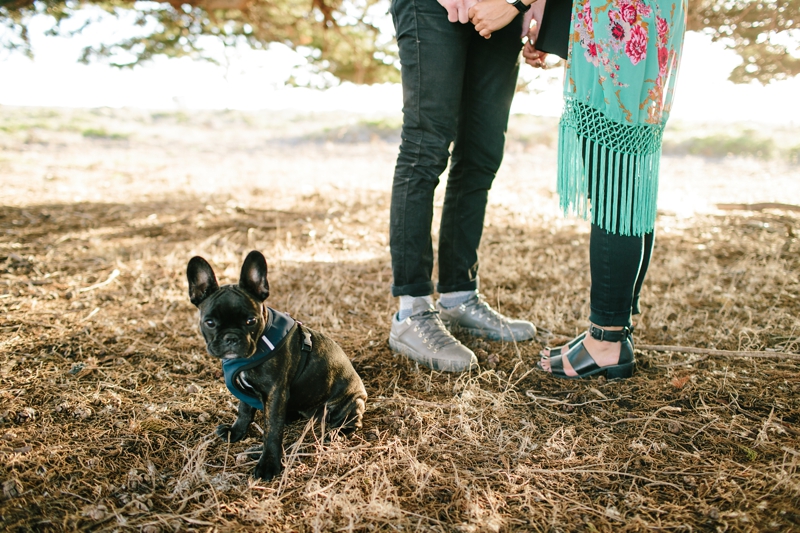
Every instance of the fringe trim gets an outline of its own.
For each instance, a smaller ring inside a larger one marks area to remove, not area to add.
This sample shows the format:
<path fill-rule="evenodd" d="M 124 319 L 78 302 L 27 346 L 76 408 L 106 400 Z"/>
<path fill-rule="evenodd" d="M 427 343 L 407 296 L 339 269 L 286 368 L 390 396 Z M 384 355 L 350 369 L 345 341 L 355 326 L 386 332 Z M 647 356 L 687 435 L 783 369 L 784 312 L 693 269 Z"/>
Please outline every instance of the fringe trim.
<path fill-rule="evenodd" d="M 626 125 L 612 121 L 590 106 L 568 99 L 559 126 L 558 164 L 558 190 L 561 207 L 565 214 L 574 214 L 597 225 L 610 233 L 640 236 L 653 230 L 657 212 L 657 200 L 663 124 Z"/>

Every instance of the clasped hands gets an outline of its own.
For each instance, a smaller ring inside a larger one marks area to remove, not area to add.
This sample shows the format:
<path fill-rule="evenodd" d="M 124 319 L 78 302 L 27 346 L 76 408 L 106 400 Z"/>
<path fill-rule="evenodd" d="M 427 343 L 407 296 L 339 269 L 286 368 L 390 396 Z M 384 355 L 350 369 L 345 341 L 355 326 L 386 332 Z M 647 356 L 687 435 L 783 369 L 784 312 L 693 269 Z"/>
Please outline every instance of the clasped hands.
<path fill-rule="evenodd" d="M 437 0 L 448 11 L 448 20 L 453 23 L 458 22 L 465 24 L 471 21 L 482 37 L 489 38 L 492 32 L 505 27 L 518 14 L 518 10 L 504 0 L 485 0 L 481 2 L 477 0 Z"/>
<path fill-rule="evenodd" d="M 518 15 L 519 11 L 505 0 L 437 0 L 447 11 L 449 21 L 463 23 L 472 22 L 479 34 L 488 40 L 492 33 L 506 26 Z M 539 68 L 544 68 L 547 54 L 537 50 L 534 46 L 538 32 L 538 23 L 531 28 L 531 22 L 533 15 L 533 10 L 529 10 L 525 15 L 523 23 L 524 32 L 522 36 L 527 36 L 528 40 L 523 49 L 523 56 L 529 65 Z"/>

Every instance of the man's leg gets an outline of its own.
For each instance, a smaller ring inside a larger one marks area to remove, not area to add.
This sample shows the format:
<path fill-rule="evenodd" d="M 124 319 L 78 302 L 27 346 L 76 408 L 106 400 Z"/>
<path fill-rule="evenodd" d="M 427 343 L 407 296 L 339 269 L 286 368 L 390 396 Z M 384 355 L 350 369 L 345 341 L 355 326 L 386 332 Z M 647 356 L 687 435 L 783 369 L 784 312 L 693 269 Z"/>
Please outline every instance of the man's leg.
<path fill-rule="evenodd" d="M 392 7 L 400 55 L 404 98 L 402 139 L 394 176 L 390 217 L 390 244 L 393 274 L 392 295 L 401 297 L 408 306 L 401 305 L 402 316 L 394 316 L 388 342 L 392 349 L 432 369 L 456 372 L 467 370 L 477 365 L 477 357 L 451 335 L 431 305 L 433 257 L 431 234 L 434 190 L 447 163 L 450 145 L 455 136 L 459 103 L 461 99 L 467 46 L 473 27 L 448 22 L 445 9 L 435 0 L 395 0 Z"/>
<path fill-rule="evenodd" d="M 442 296 L 438 306 L 447 327 L 460 329 L 474 335 L 502 341 L 520 341 L 534 338 L 537 329 L 530 322 L 510 319 L 493 310 L 478 294 L 478 250 L 481 240 L 489 190 L 502 160 L 509 112 L 517 81 L 519 52 L 521 48 L 521 16 L 487 40 L 475 32 L 470 43 L 458 127 L 445 197 L 439 240 L 439 278 L 438 289 Z"/>
<path fill-rule="evenodd" d="M 390 216 L 390 244 L 393 274 L 392 295 L 397 296 L 426 296 L 433 293 L 432 273 L 433 259 L 431 236 L 434 191 L 447 164 L 450 145 L 456 134 L 457 116 L 461 99 L 466 56 L 472 26 L 448 22 L 446 10 L 435 0 L 396 0 L 393 4 L 393 14 L 398 41 L 404 97 L 402 139 L 394 175 Z"/>
<path fill-rule="evenodd" d="M 482 234 L 488 194 L 502 159 L 510 107 L 516 87 L 521 46 L 521 16 L 487 40 L 475 32 L 470 41 L 458 127 L 447 185 L 439 237 L 439 280 L 437 288 L 440 293 L 478 289 L 478 250 Z"/>

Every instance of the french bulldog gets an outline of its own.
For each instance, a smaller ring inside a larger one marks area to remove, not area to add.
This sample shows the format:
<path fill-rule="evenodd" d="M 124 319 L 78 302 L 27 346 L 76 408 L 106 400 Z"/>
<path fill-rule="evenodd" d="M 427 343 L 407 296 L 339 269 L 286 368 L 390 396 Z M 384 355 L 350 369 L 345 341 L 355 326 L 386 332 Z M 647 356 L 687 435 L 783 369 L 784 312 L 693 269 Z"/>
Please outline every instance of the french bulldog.
<path fill-rule="evenodd" d="M 334 341 L 264 304 L 269 294 L 267 261 L 259 251 L 251 251 L 245 259 L 238 284 L 219 286 L 212 268 L 206 260 L 198 256 L 191 258 L 187 267 L 190 301 L 199 308 L 200 328 L 209 354 L 222 361 L 228 388 L 240 399 L 237 418 L 233 425 L 219 425 L 215 433 L 225 441 L 236 442 L 244 438 L 257 410 L 263 410 L 263 452 L 254 471 L 255 478 L 270 480 L 282 470 L 284 424 L 299 418 L 313 418 L 324 422 L 326 428 L 341 428 L 350 431 L 361 427 L 367 395 L 362 381 L 344 352 Z"/>

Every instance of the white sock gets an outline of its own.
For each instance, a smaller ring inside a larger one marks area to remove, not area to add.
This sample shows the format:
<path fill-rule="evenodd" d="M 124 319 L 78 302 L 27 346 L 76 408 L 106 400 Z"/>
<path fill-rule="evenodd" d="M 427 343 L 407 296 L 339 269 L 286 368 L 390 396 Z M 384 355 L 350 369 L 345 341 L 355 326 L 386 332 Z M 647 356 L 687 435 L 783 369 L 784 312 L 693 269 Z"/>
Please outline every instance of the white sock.
<path fill-rule="evenodd" d="M 472 290 L 468 291 L 460 291 L 444 293 L 440 294 L 439 303 L 443 308 L 453 308 L 465 302 L 477 294 L 477 290 Z"/>
<path fill-rule="evenodd" d="M 433 308 L 433 300 L 431 296 L 418 297 L 408 296 L 400 296 L 400 307 L 397 316 L 397 320 L 400 321 L 404 320 L 412 314 L 413 306 L 415 300 L 419 299 L 423 299 Z"/>

